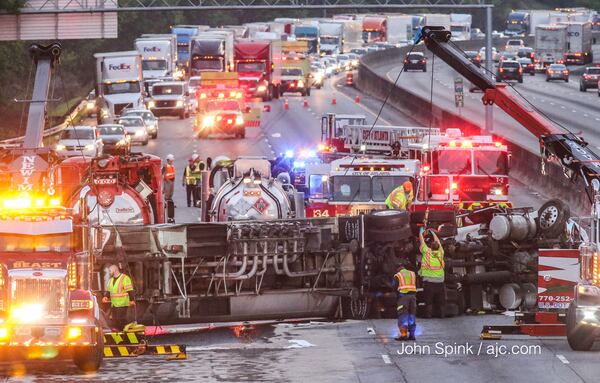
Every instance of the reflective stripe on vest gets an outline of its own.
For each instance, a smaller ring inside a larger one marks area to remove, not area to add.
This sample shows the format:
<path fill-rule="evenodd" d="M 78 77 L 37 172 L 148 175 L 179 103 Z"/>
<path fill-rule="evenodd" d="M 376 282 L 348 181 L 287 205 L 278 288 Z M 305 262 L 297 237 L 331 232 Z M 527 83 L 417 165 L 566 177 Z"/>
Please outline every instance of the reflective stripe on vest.
<path fill-rule="evenodd" d="M 129 296 L 128 291 L 132 291 L 133 289 L 130 278 L 126 274 L 121 273 L 117 278 L 111 278 L 108 285 L 108 290 L 110 294 L 111 304 L 114 307 L 127 307 L 129 304 Z"/>
<path fill-rule="evenodd" d="M 443 278 L 444 276 L 444 268 L 445 266 L 443 250 L 441 248 L 434 251 L 425 245 L 421 247 L 422 256 L 421 267 L 419 274 L 424 277 Z"/>
<path fill-rule="evenodd" d="M 399 283 L 398 287 L 398 291 L 401 293 L 416 292 L 416 277 L 414 272 L 404 269 L 403 269 L 394 275 L 398 279 Z"/>
<path fill-rule="evenodd" d="M 185 173 L 186 177 L 185 176 L 185 181 L 186 185 L 196 185 L 197 178 L 193 175 L 192 167 L 189 165 L 187 165 Z"/>
<path fill-rule="evenodd" d="M 403 186 L 399 186 L 391 192 L 388 196 L 385 201 L 386 205 L 389 209 L 395 209 L 406 210 L 407 206 L 407 199 L 404 190 Z"/>
<path fill-rule="evenodd" d="M 166 180 L 168 180 L 173 181 L 175 178 L 175 169 L 173 165 L 167 164 L 165 166 L 165 174 L 164 176 Z"/>

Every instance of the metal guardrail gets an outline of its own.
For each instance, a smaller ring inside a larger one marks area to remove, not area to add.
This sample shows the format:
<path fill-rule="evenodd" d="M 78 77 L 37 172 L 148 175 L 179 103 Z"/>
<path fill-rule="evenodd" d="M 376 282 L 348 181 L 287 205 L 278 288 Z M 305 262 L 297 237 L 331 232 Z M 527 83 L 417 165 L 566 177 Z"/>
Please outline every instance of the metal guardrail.
<path fill-rule="evenodd" d="M 43 135 L 44 139 L 51 137 L 59 133 L 63 130 L 70 126 L 77 116 L 85 109 L 87 102 L 88 101 L 84 98 L 76 107 L 65 119 L 62 123 L 58 125 L 45 130 Z M 5 147 L 15 147 L 19 145 L 23 140 L 24 136 L 13 138 L 0 141 L 0 146 Z"/>

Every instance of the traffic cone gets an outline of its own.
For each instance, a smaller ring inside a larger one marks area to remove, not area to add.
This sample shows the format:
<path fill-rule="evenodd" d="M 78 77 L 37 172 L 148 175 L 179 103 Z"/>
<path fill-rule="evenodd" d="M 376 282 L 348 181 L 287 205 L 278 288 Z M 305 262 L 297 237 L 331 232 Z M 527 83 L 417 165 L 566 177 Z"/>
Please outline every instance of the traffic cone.
<path fill-rule="evenodd" d="M 337 101 L 335 97 L 333 97 L 331 104 L 334 105 L 338 104 L 337 103 Z"/>
<path fill-rule="evenodd" d="M 305 98 L 303 102 L 303 106 L 304 108 L 308 108 L 308 100 Z"/>
<path fill-rule="evenodd" d="M 355 99 L 355 103 L 359 104 L 360 102 L 360 95 L 356 95 Z"/>
<path fill-rule="evenodd" d="M 287 110 L 289 109 L 289 104 L 288 99 L 285 99 L 284 102 L 284 109 Z"/>

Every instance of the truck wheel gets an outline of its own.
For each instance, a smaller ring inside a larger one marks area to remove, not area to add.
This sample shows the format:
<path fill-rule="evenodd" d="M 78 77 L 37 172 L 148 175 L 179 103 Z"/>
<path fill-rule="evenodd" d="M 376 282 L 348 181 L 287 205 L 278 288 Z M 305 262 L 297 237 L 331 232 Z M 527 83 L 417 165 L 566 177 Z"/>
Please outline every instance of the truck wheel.
<path fill-rule="evenodd" d="M 557 199 L 547 201 L 545 204 L 544 203 L 538 211 L 538 225 L 541 232 L 546 238 L 557 238 L 563 233 L 566 223 L 570 216 L 570 211 L 569 206 L 562 201 Z"/>
<path fill-rule="evenodd" d="M 156 131 L 151 137 L 152 139 L 156 139 L 158 136 L 158 131 Z"/>
<path fill-rule="evenodd" d="M 587 90 L 586 86 L 582 84 L 580 84 L 579 90 L 582 92 L 586 92 Z"/>
<path fill-rule="evenodd" d="M 412 235 L 412 230 L 409 226 L 403 228 L 397 229 L 389 229 L 373 228 L 365 230 L 365 238 L 367 241 L 378 242 L 391 242 L 402 241 L 410 239 Z"/>
<path fill-rule="evenodd" d="M 280 90 L 279 86 L 274 86 L 273 93 L 273 98 L 275 99 L 279 99 L 280 95 Z"/>
<path fill-rule="evenodd" d="M 362 320 L 366 319 L 370 311 L 370 300 L 366 296 L 358 297 L 360 296 L 355 297 L 351 296 L 351 297 L 341 297 L 342 309 L 342 314 L 343 318 L 347 319 Z"/>
<path fill-rule="evenodd" d="M 519 76 L 518 83 L 523 83 L 523 79 L 524 78 L 520 77 Z"/>
<path fill-rule="evenodd" d="M 427 67 L 426 66 L 424 67 L 423 68 L 422 72 L 427 72 Z"/>
<path fill-rule="evenodd" d="M 147 138 L 146 140 L 142 142 L 143 147 L 144 146 L 148 145 L 149 140 Z"/>
<path fill-rule="evenodd" d="M 181 112 L 179 114 L 179 118 L 181 119 L 185 119 L 185 110 L 181 110 Z"/>
<path fill-rule="evenodd" d="M 595 329 L 590 326 L 581 325 L 576 322 L 576 302 L 572 301 L 569 306 L 567 312 L 567 338 L 569 346 L 576 351 L 589 351 L 594 344 L 596 333 Z"/>
<path fill-rule="evenodd" d="M 81 347 L 74 350 L 73 359 L 75 365 L 83 372 L 97 372 L 101 366 L 103 361 L 104 343 L 102 329 L 97 322 L 98 333 L 97 331 L 97 342 L 96 346 Z"/>
<path fill-rule="evenodd" d="M 408 212 L 400 210 L 378 210 L 372 212 L 364 217 L 364 221 L 366 229 L 378 228 L 387 230 L 406 227 L 410 223 L 409 214 Z"/>

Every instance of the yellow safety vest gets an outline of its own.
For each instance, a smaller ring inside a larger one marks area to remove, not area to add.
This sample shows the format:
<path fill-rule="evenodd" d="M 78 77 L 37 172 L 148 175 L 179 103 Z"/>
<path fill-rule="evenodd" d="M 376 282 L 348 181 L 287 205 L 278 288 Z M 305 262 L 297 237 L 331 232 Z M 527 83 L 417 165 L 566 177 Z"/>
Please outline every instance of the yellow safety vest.
<path fill-rule="evenodd" d="M 108 292 L 110 293 L 111 305 L 113 307 L 125 307 L 129 306 L 129 296 L 128 292 L 133 290 L 132 283 L 130 277 L 122 273 L 116 278 L 110 278 L 108 285 Z"/>
<path fill-rule="evenodd" d="M 407 210 L 410 205 L 414 201 L 414 196 L 412 191 L 410 191 L 407 199 L 403 186 L 401 185 L 392 191 L 388 196 L 385 201 L 386 206 L 390 209 Z"/>
<path fill-rule="evenodd" d="M 185 184 L 191 186 L 196 185 L 197 181 L 197 180 L 193 173 L 193 166 L 187 165 L 185 171 Z"/>
<path fill-rule="evenodd" d="M 202 168 L 204 168 L 204 166 L 203 162 L 197 162 L 199 163 L 195 163 L 191 169 L 191 176 L 195 178 L 196 182 L 196 185 L 200 184 L 202 175 Z"/>
<path fill-rule="evenodd" d="M 397 278 L 399 283 L 398 284 L 398 292 L 403 293 L 416 292 L 416 277 L 415 273 L 406 269 L 402 269 L 397 273 L 395 274 L 395 278 Z"/>
<path fill-rule="evenodd" d="M 435 251 L 431 249 L 426 245 L 422 243 L 420 249 L 422 256 L 421 263 L 421 267 L 419 273 L 422 277 L 443 278 L 444 276 L 444 269 L 445 265 L 444 258 L 444 252 L 442 247 Z"/>

